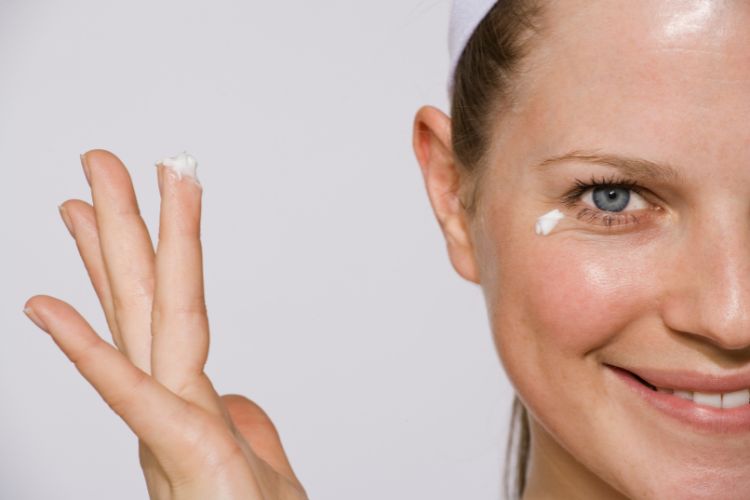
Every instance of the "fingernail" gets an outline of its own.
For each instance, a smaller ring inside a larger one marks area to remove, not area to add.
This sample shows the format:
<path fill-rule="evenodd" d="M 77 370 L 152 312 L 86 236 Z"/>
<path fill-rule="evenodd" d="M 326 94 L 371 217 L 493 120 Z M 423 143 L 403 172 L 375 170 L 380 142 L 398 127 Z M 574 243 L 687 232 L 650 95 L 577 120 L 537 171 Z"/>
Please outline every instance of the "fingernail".
<path fill-rule="evenodd" d="M 90 173 L 86 158 L 86 153 L 80 155 L 80 159 L 84 174 L 89 185 L 90 186 L 91 186 Z"/>
<path fill-rule="evenodd" d="M 63 221 L 71 236 L 75 237 L 72 221 L 64 206 L 61 203 L 58 207 L 61 217 Z"/>
<path fill-rule="evenodd" d="M 27 307 L 22 310 L 32 322 L 38 327 L 49 334 L 48 329 L 45 324 L 33 310 L 31 307 Z"/>
<path fill-rule="evenodd" d="M 169 172 L 164 174 L 170 176 L 169 183 L 179 183 L 183 178 L 188 179 L 202 190 L 202 186 L 197 176 L 197 171 L 198 163 L 193 156 L 184 151 L 173 157 L 166 157 L 156 163 L 166 168 Z"/>
<path fill-rule="evenodd" d="M 176 185 L 189 176 L 187 175 L 183 175 L 181 172 L 161 163 L 160 164 L 160 178 L 159 176 L 160 184 L 160 192 L 164 189 L 174 189 Z"/>

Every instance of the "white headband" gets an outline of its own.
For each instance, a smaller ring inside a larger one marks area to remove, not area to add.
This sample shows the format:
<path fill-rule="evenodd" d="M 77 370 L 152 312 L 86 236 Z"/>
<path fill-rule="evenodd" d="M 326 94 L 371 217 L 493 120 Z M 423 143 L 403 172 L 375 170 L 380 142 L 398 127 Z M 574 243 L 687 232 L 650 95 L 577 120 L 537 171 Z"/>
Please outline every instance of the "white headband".
<path fill-rule="evenodd" d="M 450 60 L 448 84 L 448 88 L 449 96 L 452 91 L 454 73 L 459 59 L 468 41 L 476 28 L 498 0 L 453 0 L 450 19 L 449 34 L 449 46 Z"/>

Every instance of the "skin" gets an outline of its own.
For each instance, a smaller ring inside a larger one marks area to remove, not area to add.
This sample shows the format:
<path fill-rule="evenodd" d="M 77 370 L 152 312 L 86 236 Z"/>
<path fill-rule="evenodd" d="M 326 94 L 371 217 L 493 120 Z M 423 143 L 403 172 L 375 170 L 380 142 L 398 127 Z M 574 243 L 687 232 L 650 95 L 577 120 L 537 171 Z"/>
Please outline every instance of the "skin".
<path fill-rule="evenodd" d="M 542 32 L 521 76 L 516 105 L 495 122 L 476 214 L 466 214 L 460 199 L 467 182 L 451 151 L 450 118 L 432 106 L 419 109 L 414 123 L 414 149 L 454 268 L 464 278 L 482 287 L 500 360 L 531 416 L 532 448 L 526 500 L 550 498 L 742 499 L 750 487 L 750 434 L 721 435 L 698 432 L 645 406 L 603 367 L 602 363 L 699 371 L 714 374 L 732 373 L 748 365 L 750 354 L 750 232 L 747 224 L 750 204 L 750 129 L 746 124 L 750 103 L 750 4 L 737 0 L 560 0 L 547 6 Z M 178 181 L 158 168 L 162 199 L 158 248 L 155 252 L 138 209 L 128 170 L 112 153 L 96 149 L 83 156 L 84 169 L 92 187 L 93 204 L 78 200 L 65 201 L 61 214 L 72 233 L 107 318 L 114 346 L 101 339 L 73 307 L 50 296 L 34 296 L 26 302 L 30 319 L 43 328 L 139 439 L 140 460 L 152 499 L 301 499 L 307 497 L 289 464 L 273 424 L 257 405 L 238 395 L 218 396 L 204 372 L 209 335 L 203 291 L 200 239 L 200 188 L 188 179 Z M 574 160 L 543 169 L 534 167 L 548 158 L 584 148 L 671 163 L 680 178 L 636 179 L 644 188 L 643 204 L 636 203 L 639 221 L 610 226 L 575 216 L 586 203 L 585 195 L 571 207 L 561 202 L 577 180 L 617 174 L 613 167 Z M 534 234 L 535 219 L 556 207 L 569 216 L 547 237 Z"/>
<path fill-rule="evenodd" d="M 44 294 L 32 297 L 25 303 L 25 311 L 31 320 L 49 335 L 114 411 L 118 414 L 138 437 L 140 459 L 150 498 L 161 500 L 259 500 L 263 499 L 302 500 L 308 497 L 291 468 L 274 425 L 259 406 L 241 395 L 218 395 L 203 370 L 208 354 L 209 332 L 202 277 L 202 255 L 200 238 L 201 186 L 187 177 L 178 178 L 169 168 L 157 167 L 161 200 L 158 248 L 154 248 L 140 213 L 128 170 L 112 152 L 94 149 L 81 156 L 82 165 L 92 191 L 93 205 L 81 200 L 68 200 L 61 205 L 61 217 L 72 234 L 105 314 L 115 347 L 103 340 L 71 305 Z"/>
<path fill-rule="evenodd" d="M 496 346 L 504 369 L 530 414 L 532 452 L 525 500 L 554 498 L 743 499 L 750 488 L 750 433 L 702 433 L 649 407 L 602 364 L 688 370 L 720 375 L 737 372 L 750 364 L 750 145 L 750 30 L 750 3 L 734 0 L 562 0 L 546 5 L 539 34 L 521 72 L 516 104 L 495 121 L 479 192 L 480 204 L 475 214 L 465 213 L 461 200 L 469 179 L 456 164 L 451 146 L 450 118 L 434 107 L 423 107 L 415 117 L 413 143 L 432 206 L 443 233 L 453 266 L 463 278 L 482 286 Z M 633 197 L 626 211 L 640 220 L 609 226 L 576 215 L 592 201 L 583 194 L 569 207 L 561 201 L 578 180 L 622 175 L 615 167 L 572 160 L 537 169 L 542 160 L 578 149 L 638 157 L 671 165 L 679 175 L 661 179 L 627 176 L 644 187 L 642 198 Z M 535 235 L 535 219 L 556 207 L 568 216 L 548 237 Z"/>

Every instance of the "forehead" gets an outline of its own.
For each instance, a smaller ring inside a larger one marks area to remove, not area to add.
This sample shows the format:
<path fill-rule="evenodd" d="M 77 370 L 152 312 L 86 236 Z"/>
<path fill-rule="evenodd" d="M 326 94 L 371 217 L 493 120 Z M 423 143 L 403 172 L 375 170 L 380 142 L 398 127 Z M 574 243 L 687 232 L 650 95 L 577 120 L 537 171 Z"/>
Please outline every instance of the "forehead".
<path fill-rule="evenodd" d="M 513 150 L 530 162 L 576 149 L 587 148 L 635 155 L 686 166 L 726 161 L 750 164 L 750 32 L 750 2 L 743 0 L 560 0 L 548 2 L 541 23 L 542 31 L 527 59 L 520 80 L 518 105 L 499 121 L 498 139 L 491 147 L 504 150 L 504 156 Z"/>

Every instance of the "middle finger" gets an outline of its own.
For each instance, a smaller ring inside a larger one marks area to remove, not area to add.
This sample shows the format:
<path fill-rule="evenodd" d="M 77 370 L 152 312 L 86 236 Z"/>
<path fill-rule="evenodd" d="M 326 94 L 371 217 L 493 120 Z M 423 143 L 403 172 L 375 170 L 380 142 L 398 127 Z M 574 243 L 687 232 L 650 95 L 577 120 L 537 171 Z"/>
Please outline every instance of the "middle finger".
<path fill-rule="evenodd" d="M 154 288 L 154 251 L 150 236 L 140 213 L 129 173 L 118 157 L 105 150 L 92 150 L 81 156 L 82 164 L 91 188 L 103 260 L 111 289 L 114 314 L 123 346 L 119 346 L 136 366 L 150 374 L 151 345 L 150 320 Z"/>

